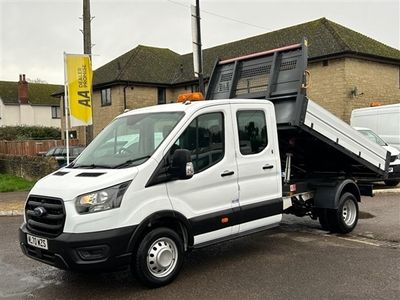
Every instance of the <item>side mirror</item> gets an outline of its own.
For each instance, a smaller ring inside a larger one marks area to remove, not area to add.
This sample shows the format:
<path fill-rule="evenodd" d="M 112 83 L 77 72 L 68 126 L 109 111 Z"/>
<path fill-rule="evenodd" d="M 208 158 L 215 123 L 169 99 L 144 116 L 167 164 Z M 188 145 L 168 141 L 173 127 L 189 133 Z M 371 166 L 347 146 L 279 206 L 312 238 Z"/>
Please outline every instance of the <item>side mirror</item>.
<path fill-rule="evenodd" d="M 191 154 L 189 150 L 185 149 L 177 149 L 174 153 L 172 159 L 171 167 L 170 168 L 170 173 L 180 179 L 190 179 L 194 174 L 194 167 L 191 158 Z"/>

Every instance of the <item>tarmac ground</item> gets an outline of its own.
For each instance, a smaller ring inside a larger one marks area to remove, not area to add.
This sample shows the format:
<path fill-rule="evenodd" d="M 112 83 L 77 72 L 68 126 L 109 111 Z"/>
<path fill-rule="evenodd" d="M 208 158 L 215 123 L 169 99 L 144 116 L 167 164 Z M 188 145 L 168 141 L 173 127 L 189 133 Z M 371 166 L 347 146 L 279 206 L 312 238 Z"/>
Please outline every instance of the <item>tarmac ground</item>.
<path fill-rule="evenodd" d="M 400 199 L 397 189 L 385 190 L 376 193 L 375 197 L 363 197 L 360 206 L 360 218 L 357 226 L 352 233 L 345 235 L 334 234 L 321 230 L 318 222 L 307 217 L 299 218 L 284 214 L 281 226 L 261 233 L 196 250 L 188 254 L 180 275 L 175 281 L 166 287 L 150 290 L 139 284 L 129 270 L 109 273 L 95 273 L 85 274 L 61 270 L 26 257 L 20 249 L 18 239 L 18 229 L 23 221 L 22 216 L 0 216 L 1 241 L 0 246 L 0 299 L 165 299 L 342 299 L 400 299 Z M 27 193 L 1 194 L 1 205 L 12 211 L 21 212 Z"/>

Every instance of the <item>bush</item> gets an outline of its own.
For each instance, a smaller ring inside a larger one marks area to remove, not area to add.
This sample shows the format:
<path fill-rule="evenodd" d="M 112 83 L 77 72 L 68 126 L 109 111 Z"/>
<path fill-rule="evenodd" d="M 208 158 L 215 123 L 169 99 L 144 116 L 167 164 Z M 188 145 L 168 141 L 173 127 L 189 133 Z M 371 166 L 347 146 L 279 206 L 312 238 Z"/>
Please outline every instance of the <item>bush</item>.
<path fill-rule="evenodd" d="M 30 181 L 37 180 L 53 172 L 59 168 L 59 166 L 55 158 L 53 157 L 27 156 L 20 156 L 1 154 L 0 152 L 0 173 L 13 175 L 24 178 Z"/>
<path fill-rule="evenodd" d="M 61 133 L 60 129 L 51 127 L 33 126 L 5 126 L 0 128 L 0 140 L 33 140 L 56 139 L 61 139 Z"/>

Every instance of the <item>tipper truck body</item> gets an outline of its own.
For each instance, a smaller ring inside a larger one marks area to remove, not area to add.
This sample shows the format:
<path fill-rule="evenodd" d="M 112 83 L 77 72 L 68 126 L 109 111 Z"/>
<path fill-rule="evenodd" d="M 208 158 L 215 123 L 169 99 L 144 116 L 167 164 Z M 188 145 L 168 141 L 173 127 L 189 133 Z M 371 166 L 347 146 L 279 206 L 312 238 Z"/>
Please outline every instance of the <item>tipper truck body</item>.
<path fill-rule="evenodd" d="M 20 229 L 20 242 L 23 252 L 29 257 L 60 268 L 85 271 L 112 269 L 129 266 L 141 282 L 153 288 L 167 284 L 178 275 L 186 252 L 191 249 L 246 235 L 279 225 L 283 212 L 319 219 L 322 227 L 333 232 L 347 233 L 353 230 L 358 221 L 358 203 L 362 194 L 372 196 L 372 186 L 358 184 L 358 178 L 386 176 L 389 160 L 388 153 L 329 112 L 307 98 L 306 94 L 309 78 L 307 70 L 307 43 L 303 43 L 225 61 L 217 61 L 210 79 L 205 101 L 187 101 L 138 109 L 120 115 L 105 128 L 73 163 L 39 180 L 30 192 L 26 204 L 24 221 Z"/>

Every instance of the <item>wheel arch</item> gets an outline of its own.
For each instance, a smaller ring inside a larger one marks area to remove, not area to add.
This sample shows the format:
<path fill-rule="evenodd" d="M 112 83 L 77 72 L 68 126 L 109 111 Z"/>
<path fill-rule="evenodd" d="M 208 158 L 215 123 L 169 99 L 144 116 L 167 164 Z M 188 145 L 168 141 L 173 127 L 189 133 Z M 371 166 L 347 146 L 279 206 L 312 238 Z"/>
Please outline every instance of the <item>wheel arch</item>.
<path fill-rule="evenodd" d="M 171 210 L 165 210 L 163 211 L 155 212 L 144 219 L 137 227 L 131 237 L 128 244 L 128 252 L 134 252 L 138 246 L 139 242 L 144 236 L 148 232 L 153 229 L 159 227 L 167 227 L 176 231 L 182 238 L 185 246 L 185 250 L 192 248 L 194 241 L 194 237 L 192 231 L 191 225 L 187 219 L 184 215 L 178 212 Z"/>
<path fill-rule="evenodd" d="M 358 186 L 354 181 L 350 180 L 350 181 L 344 184 L 342 188 L 339 196 L 338 199 L 345 193 L 348 192 L 352 194 L 356 197 L 357 202 L 361 202 L 361 194 Z"/>
<path fill-rule="evenodd" d="M 356 197 L 358 203 L 361 201 L 360 191 L 356 183 L 351 179 L 346 179 L 341 181 L 340 181 L 333 185 L 331 184 L 322 185 L 318 185 L 314 197 L 314 204 L 315 208 L 320 208 L 337 209 L 340 198 L 344 193 L 348 192 L 352 194 Z"/>

